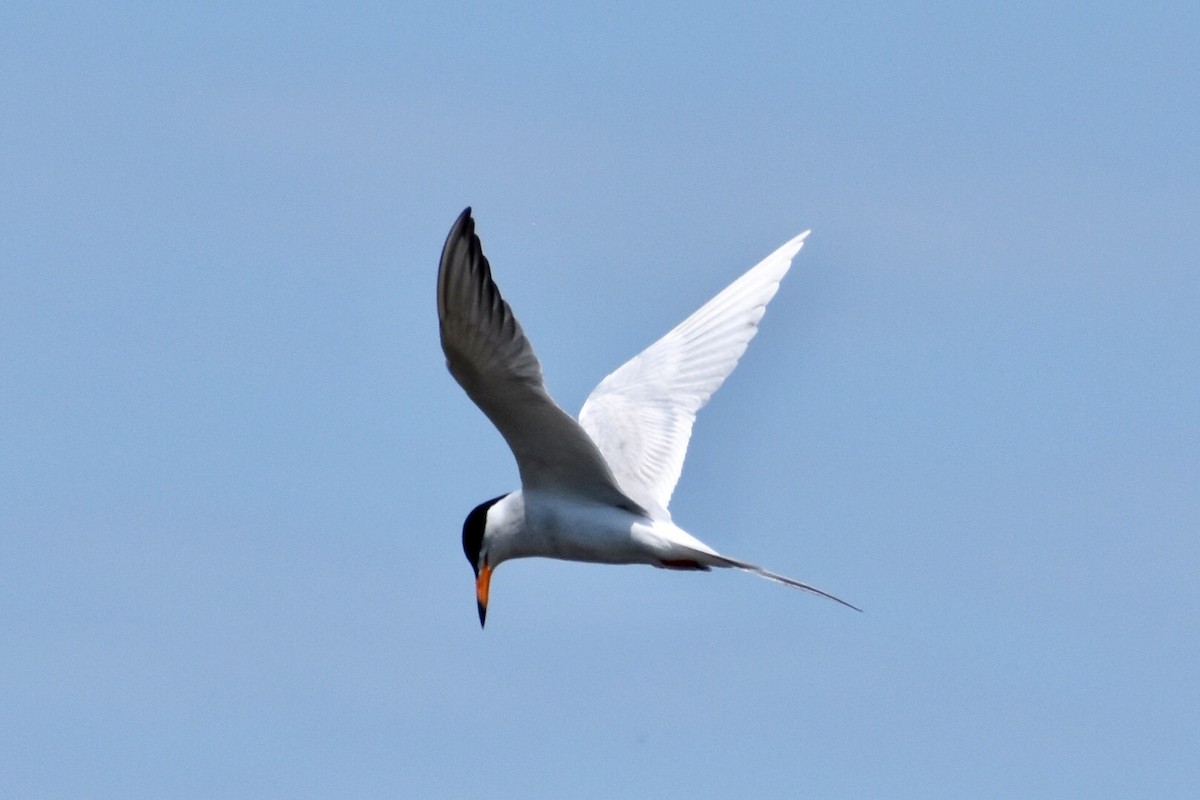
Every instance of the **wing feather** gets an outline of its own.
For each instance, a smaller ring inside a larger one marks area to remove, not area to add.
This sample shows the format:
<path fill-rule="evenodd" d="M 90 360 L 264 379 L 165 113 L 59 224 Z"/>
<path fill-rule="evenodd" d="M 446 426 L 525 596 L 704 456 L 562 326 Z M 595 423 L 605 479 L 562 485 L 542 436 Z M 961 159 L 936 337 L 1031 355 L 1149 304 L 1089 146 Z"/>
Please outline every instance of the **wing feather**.
<path fill-rule="evenodd" d="M 622 493 L 605 459 L 583 428 L 554 402 L 545 388 L 540 364 L 517 319 L 494 282 L 468 207 L 457 219 L 446 240 L 440 262 L 437 291 L 441 343 L 450 373 L 501 433 L 516 458 L 524 489 L 547 489 L 641 511 L 639 507 Z"/>
<path fill-rule="evenodd" d="M 581 425 L 597 445 L 623 491 L 657 518 L 669 519 L 668 506 L 683 465 L 696 414 L 732 371 L 744 352 L 790 264 L 803 245 L 807 231 L 779 248 L 640 354 L 606 377 L 588 397 L 579 415 Z"/>

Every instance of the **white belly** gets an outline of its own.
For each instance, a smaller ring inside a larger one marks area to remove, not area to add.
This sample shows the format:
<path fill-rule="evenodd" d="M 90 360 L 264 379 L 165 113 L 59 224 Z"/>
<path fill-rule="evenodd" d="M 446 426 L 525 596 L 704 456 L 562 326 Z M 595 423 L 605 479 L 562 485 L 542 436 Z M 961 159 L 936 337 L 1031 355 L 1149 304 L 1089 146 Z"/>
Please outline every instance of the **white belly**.
<path fill-rule="evenodd" d="M 662 566 L 664 561 L 674 561 L 694 557 L 698 551 L 713 552 L 709 548 L 670 522 L 650 519 L 612 506 L 571 502 L 554 496 L 542 497 L 526 493 L 525 498 L 525 528 L 522 545 L 512 557 L 539 556 L 568 560 L 620 564 L 647 564 Z"/>

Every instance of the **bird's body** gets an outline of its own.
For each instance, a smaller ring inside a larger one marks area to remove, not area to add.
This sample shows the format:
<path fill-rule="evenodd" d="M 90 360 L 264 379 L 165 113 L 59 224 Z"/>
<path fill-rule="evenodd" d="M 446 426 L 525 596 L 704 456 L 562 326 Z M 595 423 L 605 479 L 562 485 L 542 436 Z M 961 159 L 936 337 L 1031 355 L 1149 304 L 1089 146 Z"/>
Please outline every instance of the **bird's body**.
<path fill-rule="evenodd" d="M 705 569 L 712 565 L 706 559 L 718 554 L 668 520 L 656 520 L 639 513 L 605 503 L 565 499 L 554 493 L 518 490 L 504 496 L 488 509 L 488 525 L 491 542 L 489 553 L 495 563 L 513 558 L 541 556 L 563 560 L 613 564 L 645 564 L 659 567 Z"/>
<path fill-rule="evenodd" d="M 650 347 L 605 378 L 589 396 L 576 421 L 553 402 L 544 386 L 540 365 L 516 319 L 493 280 L 468 208 L 459 216 L 446 241 L 439 270 L 438 303 L 441 339 L 450 372 L 506 439 L 517 461 L 523 488 L 481 504 L 468 515 L 463 528 L 463 549 L 475 572 L 480 622 L 485 620 L 491 574 L 497 565 L 512 558 L 538 557 L 611 564 L 645 564 L 668 569 L 702 570 L 729 566 L 851 605 L 815 587 L 720 554 L 672 522 L 668 506 L 683 463 L 696 413 L 732 371 L 807 233 L 797 236 L 759 263 Z"/>

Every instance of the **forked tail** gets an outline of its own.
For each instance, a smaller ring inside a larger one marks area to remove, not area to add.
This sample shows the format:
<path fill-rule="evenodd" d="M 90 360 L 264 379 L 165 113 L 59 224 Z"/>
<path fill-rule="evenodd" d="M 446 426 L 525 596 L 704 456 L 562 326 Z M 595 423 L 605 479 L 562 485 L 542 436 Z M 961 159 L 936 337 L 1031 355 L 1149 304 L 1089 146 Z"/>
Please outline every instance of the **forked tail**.
<path fill-rule="evenodd" d="M 854 610 L 862 612 L 862 609 L 842 599 L 820 589 L 802 582 L 770 571 L 758 566 L 717 554 L 711 554 L 708 558 L 714 566 L 729 567 L 756 574 L 769 580 L 827 598 Z"/>

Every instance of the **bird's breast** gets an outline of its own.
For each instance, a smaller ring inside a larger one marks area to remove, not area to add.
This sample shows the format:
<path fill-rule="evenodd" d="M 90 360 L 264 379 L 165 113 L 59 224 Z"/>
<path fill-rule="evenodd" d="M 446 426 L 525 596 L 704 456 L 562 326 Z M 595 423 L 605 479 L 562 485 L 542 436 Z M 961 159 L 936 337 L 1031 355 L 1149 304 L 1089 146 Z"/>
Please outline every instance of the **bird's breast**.
<path fill-rule="evenodd" d="M 521 555 L 547 557 L 568 560 L 618 564 L 627 563 L 659 563 L 658 554 L 643 533 L 653 524 L 639 515 L 611 506 L 577 501 L 561 497 L 532 497 L 526 496 L 526 538 Z"/>

